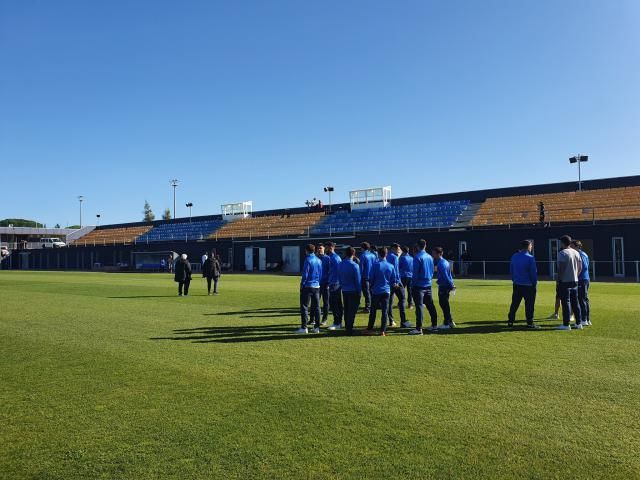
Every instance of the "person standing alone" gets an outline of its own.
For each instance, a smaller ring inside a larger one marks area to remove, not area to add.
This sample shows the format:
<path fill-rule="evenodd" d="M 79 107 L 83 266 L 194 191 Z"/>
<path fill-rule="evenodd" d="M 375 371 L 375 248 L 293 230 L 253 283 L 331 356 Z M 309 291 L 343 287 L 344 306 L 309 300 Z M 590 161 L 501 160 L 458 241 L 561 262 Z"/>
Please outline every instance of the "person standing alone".
<path fill-rule="evenodd" d="M 192 275 L 191 265 L 187 258 L 187 254 L 182 254 L 176 262 L 174 269 L 174 279 L 178 284 L 178 296 L 183 296 L 184 291 L 184 296 L 188 296 L 188 293 Z"/>
<path fill-rule="evenodd" d="M 508 315 L 508 327 L 513 327 L 516 313 L 523 299 L 525 303 L 525 312 L 527 328 L 534 329 L 538 328 L 534 323 L 534 310 L 537 286 L 537 269 L 534 257 L 531 255 L 532 245 L 529 240 L 522 240 L 520 250 L 511 257 L 510 270 L 513 285 L 512 290 L 512 300 Z"/>
<path fill-rule="evenodd" d="M 453 279 L 449 262 L 443 256 L 443 247 L 434 247 L 432 251 L 435 267 L 437 279 L 439 304 L 443 312 L 444 320 L 444 324 L 439 328 L 446 329 L 454 328 L 456 326 L 453 320 L 450 307 L 450 294 L 456 290 Z"/>
<path fill-rule="evenodd" d="M 208 295 L 211 295 L 211 285 L 213 280 L 214 285 L 214 289 L 213 294 L 216 295 L 218 294 L 218 282 L 221 275 L 221 268 L 220 263 L 213 251 L 210 256 L 206 259 L 203 265 L 203 270 L 202 275 L 206 278 L 207 282 L 207 287 Z"/>

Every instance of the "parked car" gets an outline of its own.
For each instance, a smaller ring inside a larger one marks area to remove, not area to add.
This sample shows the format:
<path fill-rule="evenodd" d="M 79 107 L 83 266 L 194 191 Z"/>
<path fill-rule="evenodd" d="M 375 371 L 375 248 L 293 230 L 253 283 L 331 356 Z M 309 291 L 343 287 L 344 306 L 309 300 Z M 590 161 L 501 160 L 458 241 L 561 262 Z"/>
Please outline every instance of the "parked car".
<path fill-rule="evenodd" d="M 42 248 L 59 248 L 64 247 L 67 245 L 65 243 L 60 240 L 61 239 L 54 237 L 50 237 L 52 238 L 41 238 Z"/>

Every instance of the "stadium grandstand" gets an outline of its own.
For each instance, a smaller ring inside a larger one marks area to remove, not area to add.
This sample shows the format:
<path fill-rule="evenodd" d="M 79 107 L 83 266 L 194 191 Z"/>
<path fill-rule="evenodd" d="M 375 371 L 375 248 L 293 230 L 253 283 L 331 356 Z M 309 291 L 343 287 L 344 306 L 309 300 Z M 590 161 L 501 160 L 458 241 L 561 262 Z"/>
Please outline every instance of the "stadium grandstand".
<path fill-rule="evenodd" d="M 636 259 L 640 259 L 640 176 L 633 176 L 584 181 L 582 191 L 577 191 L 575 182 L 558 183 L 392 199 L 390 186 L 350 191 L 350 202 L 317 209 L 300 207 L 254 212 L 252 201 L 222 205 L 221 214 L 166 221 L 142 222 L 86 228 L 81 232 L 68 232 L 65 248 L 43 249 L 36 243 L 22 249 L 31 255 L 15 263 L 10 258 L 3 260 L 3 268 L 68 269 L 88 269 L 103 268 L 136 269 L 138 256 L 162 252 L 186 253 L 195 261 L 206 251 L 215 250 L 229 269 L 245 271 L 268 270 L 277 264 L 285 272 L 298 273 L 303 259 L 303 244 L 333 239 L 340 245 L 356 245 L 365 240 L 378 244 L 393 242 L 413 244 L 417 238 L 426 237 L 430 243 L 444 246 L 449 257 L 458 263 L 483 260 L 482 274 L 503 272 L 504 266 L 492 265 L 504 261 L 504 255 L 523 238 L 534 240 L 537 260 L 550 264 L 548 274 L 553 275 L 552 267 L 558 247 L 557 238 L 567 232 L 582 240 L 601 275 L 612 277 L 640 277 Z M 457 273 L 467 273 L 464 268 Z"/>

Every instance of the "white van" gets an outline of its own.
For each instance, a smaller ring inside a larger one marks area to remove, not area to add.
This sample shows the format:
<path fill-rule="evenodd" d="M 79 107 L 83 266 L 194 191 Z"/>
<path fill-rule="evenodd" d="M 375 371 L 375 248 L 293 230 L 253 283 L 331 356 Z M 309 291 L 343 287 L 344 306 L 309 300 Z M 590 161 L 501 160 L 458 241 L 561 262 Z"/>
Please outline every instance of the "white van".
<path fill-rule="evenodd" d="M 42 248 L 59 248 L 64 247 L 67 245 L 58 238 L 54 237 L 51 238 L 41 238 L 40 240 L 42 244 Z"/>

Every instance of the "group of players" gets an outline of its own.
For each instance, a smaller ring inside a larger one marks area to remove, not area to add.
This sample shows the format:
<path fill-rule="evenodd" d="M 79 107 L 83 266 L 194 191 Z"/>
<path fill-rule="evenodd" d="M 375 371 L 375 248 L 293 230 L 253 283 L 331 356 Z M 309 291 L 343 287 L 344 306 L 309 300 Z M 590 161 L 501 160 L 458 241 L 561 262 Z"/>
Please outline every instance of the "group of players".
<path fill-rule="evenodd" d="M 313 333 L 319 333 L 322 326 L 327 326 L 329 309 L 333 316 L 333 321 L 328 330 L 345 330 L 347 335 L 354 335 L 354 321 L 360 305 L 361 298 L 364 297 L 364 311 L 369 313 L 368 327 L 361 334 L 373 336 L 377 313 L 381 312 L 381 335 L 385 336 L 388 327 L 393 328 L 397 326 L 393 314 L 393 299 L 397 297 L 401 327 L 410 329 L 409 335 L 423 335 L 424 308 L 429 312 L 431 324 L 425 329 L 432 332 L 455 327 L 449 303 L 450 295 L 456 292 L 449 262 L 443 256 L 443 250 L 440 246 L 432 249 L 431 256 L 426 250 L 426 240 L 420 239 L 415 248 L 415 254 L 411 255 L 409 247 L 393 243 L 390 248 L 371 245 L 366 241 L 361 244 L 361 255 L 357 258 L 353 247 L 346 248 L 343 259 L 335 251 L 335 243 L 327 242 L 317 247 L 311 243 L 306 246 L 306 257 L 302 273 L 300 288 L 301 326 L 296 332 L 301 334 L 308 333 L 311 326 Z M 444 324 L 438 327 L 438 314 L 433 300 L 432 281 L 435 274 L 437 282 L 439 303 L 444 315 Z M 406 317 L 406 307 L 415 308 L 416 318 L 415 329 Z"/>
<path fill-rule="evenodd" d="M 319 333 L 321 327 L 328 326 L 329 330 L 345 330 L 347 335 L 353 335 L 355 318 L 364 297 L 364 311 L 369 314 L 368 327 L 360 333 L 373 336 L 377 313 L 381 312 L 380 335 L 385 336 L 388 328 L 397 327 L 393 314 L 393 300 L 397 297 L 401 328 L 410 329 L 408 335 L 423 335 L 424 308 L 429 312 L 431 323 L 425 330 L 432 332 L 455 327 L 449 301 L 456 290 L 450 264 L 443 256 L 443 247 L 435 247 L 428 254 L 425 239 L 417 241 L 413 256 L 408 247 L 393 243 L 389 249 L 362 242 L 359 258 L 353 247 L 347 247 L 343 258 L 335 252 L 336 244 L 330 241 L 320 245 L 307 244 L 300 286 L 301 325 L 296 334 Z M 565 235 L 559 239 L 563 248 L 558 254 L 558 264 L 556 295 L 558 305 L 562 305 L 563 323 L 558 330 L 572 330 L 570 320 L 575 317 L 574 330 L 590 326 L 589 283 L 589 259 L 580 242 Z M 508 315 L 507 326 L 513 327 L 517 310 L 524 299 L 527 329 L 539 328 L 534 322 L 534 309 L 538 279 L 535 259 L 531 253 L 532 242 L 523 240 L 519 251 L 512 256 L 510 267 L 513 285 L 512 300 Z M 435 275 L 438 287 L 438 302 L 444 315 L 444 323 L 438 327 L 438 315 L 433 299 L 432 282 Z M 416 323 L 415 328 L 406 318 L 406 307 L 415 309 Z M 333 315 L 333 323 L 328 325 L 329 310 Z M 557 318 L 558 306 L 555 315 L 549 318 Z"/>

